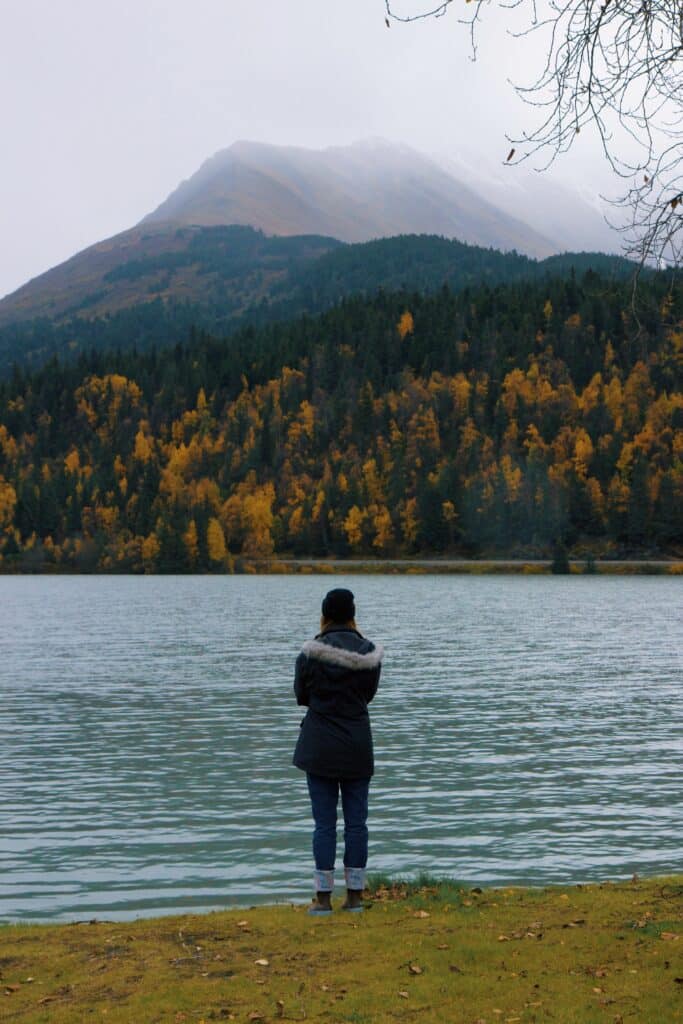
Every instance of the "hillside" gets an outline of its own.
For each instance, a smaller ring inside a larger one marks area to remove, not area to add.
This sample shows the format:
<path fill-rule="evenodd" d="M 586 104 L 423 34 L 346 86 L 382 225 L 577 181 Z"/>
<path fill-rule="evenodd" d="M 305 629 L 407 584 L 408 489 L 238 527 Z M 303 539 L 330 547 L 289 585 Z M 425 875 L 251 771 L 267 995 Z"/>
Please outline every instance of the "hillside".
<path fill-rule="evenodd" d="M 157 298 L 208 306 L 217 302 L 228 312 L 239 312 L 268 294 L 276 282 L 286 275 L 293 264 L 302 264 L 341 245 L 335 239 L 312 236 L 299 236 L 291 238 L 268 237 L 252 228 L 234 225 L 227 227 L 207 228 L 158 226 L 134 229 L 91 247 L 31 282 L 0 302 L 0 326 L 42 319 L 60 323 L 73 318 L 92 319 L 117 313 Z"/>
<path fill-rule="evenodd" d="M 629 276 L 634 266 L 619 257 L 585 253 L 554 256 L 540 262 L 516 253 L 504 253 L 434 236 L 403 236 L 350 246 L 319 236 L 270 238 L 249 227 L 180 228 L 139 239 L 123 250 L 112 247 L 89 262 L 81 261 L 52 271 L 41 318 L 0 327 L 0 374 L 9 370 L 14 361 L 37 367 L 54 355 L 73 358 L 78 352 L 96 349 L 165 346 L 186 340 L 192 329 L 227 334 L 245 323 L 260 324 L 322 311 L 351 294 L 371 294 L 380 288 L 434 291 L 446 284 L 453 290 L 486 282 L 493 284 L 586 270 L 589 266 L 611 276 Z M 76 307 L 66 305 L 78 294 L 83 296 Z"/>
<path fill-rule="evenodd" d="M 35 569 L 46 565 L 87 571 L 218 571 L 273 553 L 307 555 L 501 554 L 546 557 L 556 546 L 606 556 L 683 551 L 683 287 L 660 274 L 642 283 L 638 322 L 632 315 L 630 286 L 589 273 L 579 277 L 437 292 L 429 297 L 405 291 L 348 299 L 320 317 L 241 330 L 225 340 L 203 337 L 165 351 L 96 353 L 0 384 L 0 552 L 4 568 Z"/>

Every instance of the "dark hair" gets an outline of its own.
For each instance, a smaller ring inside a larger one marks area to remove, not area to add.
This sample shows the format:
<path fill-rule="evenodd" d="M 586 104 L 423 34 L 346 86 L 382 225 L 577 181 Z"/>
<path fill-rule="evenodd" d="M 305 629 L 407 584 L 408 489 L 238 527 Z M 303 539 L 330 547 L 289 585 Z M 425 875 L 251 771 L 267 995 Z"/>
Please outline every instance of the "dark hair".
<path fill-rule="evenodd" d="M 354 619 L 355 613 L 354 595 L 350 590 L 342 588 L 337 588 L 328 592 L 322 603 L 322 616 L 329 621 L 340 623 L 346 622 Z"/>

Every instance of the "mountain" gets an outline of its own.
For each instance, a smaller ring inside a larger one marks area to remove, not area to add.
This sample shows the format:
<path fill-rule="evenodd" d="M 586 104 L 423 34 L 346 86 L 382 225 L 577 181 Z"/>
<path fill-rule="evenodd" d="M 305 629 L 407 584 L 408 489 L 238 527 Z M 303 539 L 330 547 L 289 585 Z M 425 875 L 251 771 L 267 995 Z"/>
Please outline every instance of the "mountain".
<path fill-rule="evenodd" d="M 436 234 L 466 242 L 505 250 L 516 249 L 541 258 L 558 250 L 558 244 L 494 205 L 460 179 L 454 177 L 433 160 L 404 145 L 392 144 L 382 140 L 370 140 L 343 147 L 314 150 L 240 141 L 212 156 L 190 179 L 184 182 L 152 213 L 143 220 L 143 224 L 171 223 L 210 226 L 221 224 L 249 224 L 275 235 L 313 234 L 331 236 L 346 242 L 364 242 L 375 238 L 414 233 Z"/>
<path fill-rule="evenodd" d="M 554 240 L 563 250 L 615 253 L 623 251 L 623 239 L 618 230 L 609 223 L 619 219 L 618 210 L 582 181 L 563 181 L 555 175 L 528 169 L 520 165 L 488 165 L 474 154 L 467 154 L 463 151 L 457 160 L 440 156 L 435 158 L 455 179 L 468 181 L 495 206 L 509 214 L 521 219 L 533 229 Z"/>
<path fill-rule="evenodd" d="M 318 151 L 240 141 L 215 155 L 137 226 L 89 247 L 0 300 L 0 366 L 31 359 L 35 365 L 54 352 L 80 351 L 87 344 L 148 345 L 178 340 L 191 324 L 224 333 L 244 318 L 258 321 L 320 310 L 345 295 L 378 287 L 432 289 L 444 283 L 455 289 L 481 281 L 493 283 L 546 272 L 533 258 L 566 251 L 566 244 L 533 228 L 484 196 L 503 193 L 464 167 L 459 175 L 408 147 L 375 140 Z M 553 194 L 546 204 L 579 209 L 586 237 L 590 236 L 588 208 L 568 193 Z M 587 269 L 585 257 L 572 257 Z M 611 273 L 616 264 L 601 267 Z"/>
<path fill-rule="evenodd" d="M 318 151 L 238 141 L 210 159 L 137 226 L 91 246 L 0 300 L 0 325 L 41 317 L 98 316 L 148 300 L 151 294 L 180 300 L 205 301 L 207 281 L 190 272 L 175 278 L 171 290 L 163 273 L 140 289 L 139 278 L 118 278 L 118 287 L 110 276 L 122 264 L 169 256 L 165 270 L 192 264 L 179 254 L 193 246 L 193 235 L 199 228 L 245 224 L 276 236 L 322 236 L 350 243 L 408 233 L 435 234 L 475 244 L 542 257 L 567 248 L 495 206 L 438 164 L 408 147 L 376 141 Z"/>

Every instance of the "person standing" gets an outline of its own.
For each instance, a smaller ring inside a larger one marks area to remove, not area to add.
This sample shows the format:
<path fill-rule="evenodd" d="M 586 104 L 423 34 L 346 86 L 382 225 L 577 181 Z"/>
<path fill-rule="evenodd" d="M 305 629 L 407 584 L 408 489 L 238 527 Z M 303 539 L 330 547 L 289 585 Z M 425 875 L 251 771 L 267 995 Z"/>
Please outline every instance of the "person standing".
<path fill-rule="evenodd" d="M 293 765 L 306 772 L 314 822 L 313 845 L 316 897 L 308 913 L 330 915 L 335 870 L 337 810 L 340 792 L 344 821 L 344 871 L 347 894 L 342 910 L 361 912 L 368 852 L 367 820 L 369 783 L 374 771 L 374 753 L 368 706 L 377 692 L 384 649 L 364 637 L 356 627 L 354 594 L 348 589 L 337 588 L 328 592 L 323 601 L 320 634 L 304 643 L 295 665 L 294 691 L 298 705 L 307 707 L 293 757 Z"/>

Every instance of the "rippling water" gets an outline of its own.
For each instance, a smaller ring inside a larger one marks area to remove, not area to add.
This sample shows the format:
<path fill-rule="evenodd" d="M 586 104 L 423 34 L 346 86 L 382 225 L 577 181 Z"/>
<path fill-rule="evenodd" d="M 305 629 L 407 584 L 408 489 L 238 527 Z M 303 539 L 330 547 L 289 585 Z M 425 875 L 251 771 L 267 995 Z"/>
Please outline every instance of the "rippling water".
<path fill-rule="evenodd" d="M 682 580 L 657 578 L 535 577 L 299 577 L 0 577 L 0 916 L 6 919 L 124 918 L 147 914 L 307 897 L 311 889 L 310 814 L 304 776 L 289 764 L 301 716 L 291 691 L 293 662 L 301 642 L 316 631 L 320 599 L 330 585 L 349 585 L 357 595 L 359 628 L 387 647 L 382 679 L 372 712 L 378 770 L 371 788 L 371 870 L 407 874 L 424 870 L 478 883 L 546 883 L 682 871 L 683 751 Z"/>

